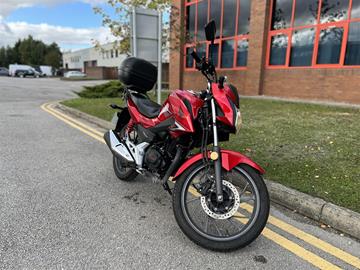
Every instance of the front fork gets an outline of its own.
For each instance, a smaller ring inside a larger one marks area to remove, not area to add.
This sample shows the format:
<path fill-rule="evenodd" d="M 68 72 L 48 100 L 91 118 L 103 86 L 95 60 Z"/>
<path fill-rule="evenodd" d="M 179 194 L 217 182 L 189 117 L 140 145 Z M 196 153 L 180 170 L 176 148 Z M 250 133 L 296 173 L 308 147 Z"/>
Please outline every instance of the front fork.
<path fill-rule="evenodd" d="M 223 202 L 223 194 L 222 173 L 222 168 L 221 151 L 220 147 L 218 145 L 218 134 L 216 120 L 216 112 L 215 101 L 213 97 L 212 96 L 211 103 L 212 118 L 213 130 L 213 150 L 211 154 L 211 159 L 214 161 L 215 179 L 216 188 L 217 202 Z"/>

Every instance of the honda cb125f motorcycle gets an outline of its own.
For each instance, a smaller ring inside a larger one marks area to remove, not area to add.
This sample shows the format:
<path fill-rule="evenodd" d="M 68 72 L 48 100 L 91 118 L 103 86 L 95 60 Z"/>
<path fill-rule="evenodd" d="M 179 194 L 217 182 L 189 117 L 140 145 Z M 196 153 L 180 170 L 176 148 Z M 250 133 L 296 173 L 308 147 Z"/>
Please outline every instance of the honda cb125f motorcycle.
<path fill-rule="evenodd" d="M 145 93 L 153 88 L 157 78 L 157 68 L 145 60 L 131 57 L 123 61 L 119 71 L 119 78 L 126 87 L 124 94 L 127 106 L 123 108 L 116 105 L 110 105 L 115 109 L 119 109 L 116 128 L 105 133 L 104 138 L 113 154 L 113 165 L 116 176 L 122 181 L 131 181 L 139 174 L 149 177 L 160 183 L 173 197 L 173 209 L 176 220 L 182 231 L 195 243 L 209 249 L 223 251 L 237 249 L 247 245 L 257 238 L 266 224 L 269 213 L 269 198 L 267 189 L 262 178 L 264 171 L 261 167 L 247 157 L 231 150 L 220 149 L 219 142 L 229 140 L 229 135 L 239 129 L 241 122 L 238 91 L 235 87 L 226 83 L 225 77 L 217 78 L 216 71 L 211 59 L 201 58 L 195 52 L 191 52 L 197 68 L 206 78 L 208 82 L 207 89 L 198 93 L 182 90 L 172 92 L 162 106 L 150 100 Z M 213 45 L 216 29 L 215 23 L 212 21 L 205 26 L 206 38 Z M 199 154 L 191 154 L 192 149 L 200 149 Z M 175 183 L 173 189 L 168 185 L 170 179 Z"/>

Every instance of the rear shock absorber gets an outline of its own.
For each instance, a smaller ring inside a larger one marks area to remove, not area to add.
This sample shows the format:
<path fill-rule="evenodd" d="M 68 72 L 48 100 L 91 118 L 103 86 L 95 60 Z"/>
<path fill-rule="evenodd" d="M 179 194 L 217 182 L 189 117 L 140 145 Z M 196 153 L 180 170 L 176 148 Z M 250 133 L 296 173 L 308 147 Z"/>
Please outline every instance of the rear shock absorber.
<path fill-rule="evenodd" d="M 134 125 L 135 127 L 135 123 L 131 118 L 130 121 L 129 121 L 127 126 L 126 131 L 128 134 L 133 131 Z"/>

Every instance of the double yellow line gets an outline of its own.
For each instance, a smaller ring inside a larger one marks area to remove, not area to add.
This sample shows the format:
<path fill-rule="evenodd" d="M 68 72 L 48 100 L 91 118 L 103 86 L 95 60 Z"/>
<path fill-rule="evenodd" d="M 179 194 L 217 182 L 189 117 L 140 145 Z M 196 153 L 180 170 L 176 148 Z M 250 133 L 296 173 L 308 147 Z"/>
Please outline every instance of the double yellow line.
<path fill-rule="evenodd" d="M 270 215 L 268 223 L 306 243 L 311 245 L 316 248 L 335 257 L 348 264 L 360 270 L 360 258 L 354 256 L 320 239 L 299 229 L 298 228 Z M 307 250 L 301 246 L 281 235 L 266 227 L 263 231 L 262 235 L 287 250 L 320 269 L 342 269 L 312 252 Z M 76 129 L 103 143 L 105 143 L 103 139 L 103 133 L 55 109 L 53 103 L 48 103 L 41 106 L 42 109 L 52 115 Z M 250 205 L 244 204 L 243 207 L 250 212 L 252 210 Z"/>
<path fill-rule="evenodd" d="M 54 108 L 54 104 L 50 103 L 46 103 L 41 106 L 42 109 L 52 115 L 76 129 L 77 129 L 93 138 L 103 143 L 105 143 L 104 139 L 103 138 L 103 133 L 100 132 L 95 129 L 90 127 L 79 121 L 59 111 Z"/>

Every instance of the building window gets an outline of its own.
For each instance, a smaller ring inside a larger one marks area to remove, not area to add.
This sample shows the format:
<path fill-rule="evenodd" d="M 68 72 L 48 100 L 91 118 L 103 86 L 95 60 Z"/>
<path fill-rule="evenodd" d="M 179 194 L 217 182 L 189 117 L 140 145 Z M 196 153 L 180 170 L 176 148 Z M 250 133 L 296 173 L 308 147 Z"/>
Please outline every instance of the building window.
<path fill-rule="evenodd" d="M 115 57 L 118 58 L 119 56 L 119 52 L 117 48 L 115 51 Z"/>
<path fill-rule="evenodd" d="M 310 66 L 312 62 L 314 44 L 315 34 L 315 28 L 306 28 L 304 29 L 294 30 L 292 37 L 291 51 L 290 58 L 290 66 Z"/>
<path fill-rule="evenodd" d="M 221 56 L 222 54 L 221 61 L 221 68 L 231 68 L 233 67 L 234 57 L 234 40 L 224 40 L 222 41 L 221 52 Z"/>
<path fill-rule="evenodd" d="M 346 54 L 345 59 L 345 65 L 360 65 L 360 22 L 354 22 L 350 24 L 348 37 Z"/>
<path fill-rule="evenodd" d="M 186 68 L 194 68 L 194 62 L 192 56 L 190 55 L 192 51 L 192 49 L 188 47 L 187 49 L 186 47 L 186 59 L 185 64 L 186 62 Z"/>
<path fill-rule="evenodd" d="M 288 37 L 285 35 L 279 34 L 281 35 L 276 35 L 272 36 L 271 41 L 271 51 L 270 56 L 271 54 L 270 60 L 270 64 L 273 65 L 277 66 L 277 65 L 281 66 L 285 65 L 286 61 L 286 53 L 288 45 Z"/>
<path fill-rule="evenodd" d="M 245 40 L 239 40 L 237 44 L 237 56 L 236 65 L 239 67 L 246 67 L 247 65 L 248 48 L 248 44 L 249 44 L 247 39 L 243 39 Z"/>
<path fill-rule="evenodd" d="M 247 64 L 247 60 L 250 26 L 250 12 L 251 0 L 194 0 L 185 2 L 186 16 L 186 25 L 185 64 L 185 68 L 194 70 L 195 66 L 189 53 L 191 53 L 191 47 L 195 47 L 196 52 L 203 57 L 210 58 L 212 52 L 212 59 L 216 67 L 220 69 L 245 69 Z M 210 42 L 206 41 L 204 27 L 208 21 L 214 19 L 217 29 L 215 44 L 210 51 Z"/>
<path fill-rule="evenodd" d="M 114 58 L 114 50 L 111 49 L 110 54 L 111 52 L 111 58 Z"/>
<path fill-rule="evenodd" d="M 338 64 L 340 60 L 341 48 L 343 36 L 344 29 L 339 27 L 334 27 L 330 28 L 327 28 L 320 31 L 318 50 L 317 61 L 318 64 Z"/>
<path fill-rule="evenodd" d="M 285 68 L 306 67 L 319 68 L 360 66 L 360 0 L 271 0 L 271 19 L 268 43 L 267 68 Z"/>

